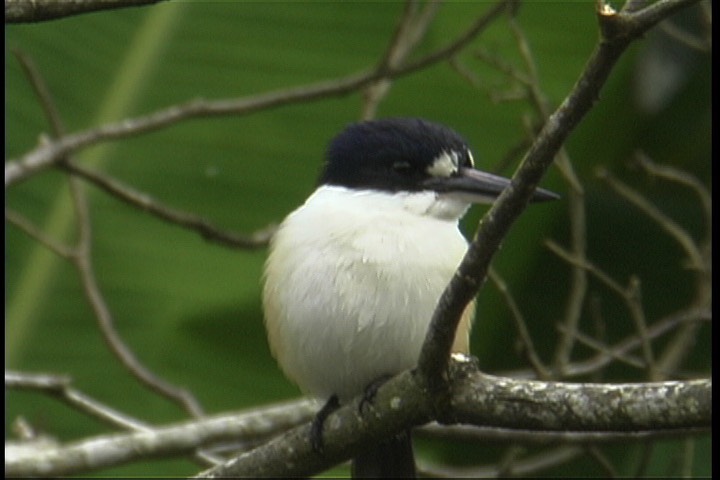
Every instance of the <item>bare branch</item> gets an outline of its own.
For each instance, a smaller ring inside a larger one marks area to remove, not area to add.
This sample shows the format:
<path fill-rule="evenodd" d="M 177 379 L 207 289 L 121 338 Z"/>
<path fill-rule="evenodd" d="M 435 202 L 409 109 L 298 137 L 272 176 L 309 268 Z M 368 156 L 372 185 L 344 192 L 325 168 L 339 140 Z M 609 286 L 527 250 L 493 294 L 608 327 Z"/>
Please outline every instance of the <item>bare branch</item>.
<path fill-rule="evenodd" d="M 407 0 L 404 11 L 392 38 L 389 46 L 378 67 L 379 71 L 396 68 L 400 66 L 426 34 L 428 28 L 439 8 L 441 3 L 437 0 L 433 0 L 425 4 L 422 11 L 417 13 L 417 0 Z M 361 118 L 366 120 L 374 118 L 379 104 L 389 91 L 392 83 L 389 79 L 381 79 L 365 88 L 363 92 L 364 101 Z"/>
<path fill-rule="evenodd" d="M 85 199 L 79 198 L 79 188 L 74 188 L 76 203 L 76 210 L 80 216 L 78 223 L 81 229 L 81 243 L 78 250 L 82 253 L 75 258 L 75 264 L 79 273 L 83 289 L 97 320 L 98 326 L 107 345 L 111 351 L 130 372 L 143 384 L 158 393 L 179 404 L 193 416 L 203 416 L 203 410 L 190 391 L 175 386 L 151 372 L 135 355 L 122 339 L 115 328 L 115 322 L 102 294 L 94 274 L 91 258 L 89 223 Z"/>
<path fill-rule="evenodd" d="M 568 365 L 564 377 L 569 378 L 584 375 L 597 371 L 611 363 L 615 359 L 641 346 L 643 341 L 636 334 L 619 342 L 605 351 L 588 360 L 575 362 Z M 710 321 L 712 316 L 710 310 L 693 308 L 674 313 L 656 322 L 648 328 L 647 339 L 654 339 L 678 328 L 691 323 L 698 324 L 702 321 Z M 660 364 L 657 368 L 658 372 L 667 375 L 673 372 L 667 370 Z M 578 334 L 578 339 L 583 338 L 582 334 Z"/>
<path fill-rule="evenodd" d="M 644 152 L 638 151 L 634 158 L 636 164 L 644 170 L 648 175 L 668 181 L 691 189 L 695 192 L 699 199 L 705 215 L 705 225 L 709 233 L 712 228 L 712 198 L 711 194 L 705 185 L 696 177 L 686 172 L 669 165 L 660 165 L 656 163 Z"/>
<path fill-rule="evenodd" d="M 147 212 L 169 223 L 191 230 L 195 231 L 205 239 L 228 247 L 242 249 L 255 249 L 265 247 L 275 231 L 277 225 L 271 224 L 262 229 L 247 235 L 224 231 L 213 225 L 207 220 L 199 216 L 189 213 L 174 209 L 157 201 L 147 194 L 137 191 L 115 179 L 98 172 L 80 166 L 73 162 L 64 162 L 60 167 L 75 175 L 86 180 L 122 201 L 134 207 Z"/>
<path fill-rule="evenodd" d="M 101 173 L 92 171 L 79 166 L 71 161 L 64 160 L 58 163 L 60 167 L 91 182 L 108 193 L 135 207 L 148 212 L 170 223 L 197 231 L 204 238 L 232 248 L 252 249 L 266 246 L 275 229 L 275 225 L 271 225 L 249 235 L 245 235 L 222 231 L 201 217 L 180 211 L 161 204 L 147 195 L 136 191 L 120 182 Z M 47 86 L 43 81 L 32 59 L 22 51 L 15 49 L 13 52 L 23 69 L 41 103 L 56 136 L 60 137 L 64 133 L 62 123 Z M 22 221 L 16 214 L 10 213 L 13 220 Z M 39 232 L 35 231 L 34 237 L 40 239 Z M 19 228 L 29 227 L 25 221 Z M 44 242 L 49 248 L 52 244 Z M 24 230 L 29 234 L 29 230 Z"/>
<path fill-rule="evenodd" d="M 568 199 L 567 203 L 569 211 L 571 246 L 573 255 L 578 258 L 585 258 L 587 248 L 585 194 L 584 189 L 574 170 L 567 151 L 561 147 L 556 155 L 555 164 L 569 185 Z M 569 361 L 574 343 L 574 332 L 577 331 L 587 290 L 587 275 L 583 268 L 574 265 L 572 269 L 571 287 L 567 298 L 563 323 L 565 327 L 562 332 L 555 351 L 554 365 L 556 370 L 562 373 Z M 524 33 L 514 17 L 510 18 L 510 26 L 514 35 L 527 70 L 526 83 L 529 98 L 540 118 L 544 121 L 550 116 L 550 106 L 540 86 L 540 80 L 530 46 Z"/>
<path fill-rule="evenodd" d="M 489 277 L 496 286 L 502 295 L 511 312 L 511 316 L 515 322 L 519 337 L 523 347 L 523 351 L 536 374 L 538 379 L 550 379 L 551 375 L 547 368 L 543 363 L 536 351 L 522 314 L 507 285 L 499 274 L 490 268 L 489 273 Z"/>
<path fill-rule="evenodd" d="M 280 90 L 246 98 L 209 101 L 200 99 L 177 105 L 140 117 L 102 126 L 62 137 L 55 141 L 43 144 L 19 158 L 7 161 L 5 167 L 5 188 L 9 187 L 58 162 L 68 154 L 98 143 L 148 133 L 189 119 L 231 115 L 238 116 L 287 105 L 346 95 L 383 78 L 391 79 L 421 70 L 432 64 L 448 59 L 483 31 L 514 0 L 505 0 L 497 3 L 452 42 L 421 59 L 394 69 L 377 69 L 323 82 Z"/>
<path fill-rule="evenodd" d="M 444 465 L 440 466 L 432 465 L 427 462 L 422 462 L 419 467 L 420 472 L 430 477 L 461 478 L 495 478 L 538 475 L 542 471 L 567 462 L 582 455 L 585 451 L 580 447 L 560 447 L 547 452 L 518 459 L 508 468 L 502 469 L 497 466 L 460 467 Z"/>
<path fill-rule="evenodd" d="M 588 454 L 590 458 L 594 459 L 596 463 L 600 466 L 602 471 L 604 471 L 606 477 L 611 478 L 615 478 L 618 476 L 615 468 L 607 457 L 595 446 L 591 445 L 585 446 L 585 450 Z"/>
<path fill-rule="evenodd" d="M 603 10 L 598 13 L 602 37 L 569 95 L 548 119 L 515 175 L 512 184 L 500 196 L 483 218 L 476 235 L 450 284 L 443 294 L 435 311 L 420 357 L 418 369 L 426 380 L 431 391 L 442 391 L 445 387 L 444 376 L 458 322 L 466 306 L 477 293 L 485 280 L 490 262 L 513 223 L 523 211 L 541 178 L 552 163 L 562 144 L 584 116 L 593 106 L 614 65 L 631 42 L 662 19 L 683 7 L 691 4 L 694 0 L 662 0 L 638 12 L 618 14 Z"/>
<path fill-rule="evenodd" d="M 452 418 L 457 422 L 510 428 L 537 429 L 556 431 L 606 431 L 671 430 L 675 428 L 709 428 L 711 408 L 711 380 L 699 380 L 679 382 L 664 382 L 633 384 L 564 384 L 549 382 L 511 380 L 489 376 L 478 372 L 471 375 L 468 379 L 453 386 L 454 393 Z M 696 407 L 706 411 L 696 417 Z M 675 414 L 684 410 L 690 417 Z M 504 413 L 496 416 L 489 412 Z M 551 410 L 546 405 L 554 405 Z"/>
<path fill-rule="evenodd" d="M 712 397 L 710 380 L 637 384 L 571 384 L 507 379 L 481 374 L 472 362 L 452 362 L 448 375 L 451 387 L 450 397 L 432 398 L 424 388 L 424 381 L 410 372 L 405 372 L 391 379 L 379 389 L 370 413 L 362 416 L 358 413 L 359 398 L 343 406 L 328 417 L 324 429 L 325 449 L 322 456 L 314 452 L 309 441 L 310 424 L 306 424 L 230 461 L 224 465 L 202 473 L 201 477 L 245 476 L 256 477 L 268 476 L 277 477 L 311 475 L 324 470 L 350 457 L 368 443 L 375 442 L 411 425 L 425 424 L 433 415 L 442 423 L 460 423 L 511 429 L 561 432 L 578 431 L 613 432 L 619 434 L 640 431 L 686 432 L 691 429 L 708 432 L 711 424 Z"/>
<path fill-rule="evenodd" d="M 71 381 L 70 377 L 42 374 L 35 374 L 5 371 L 5 387 L 14 389 L 37 390 L 55 397 L 77 410 L 98 419 L 111 426 L 138 431 L 148 431 L 152 428 L 147 424 L 131 417 L 110 407 L 71 387 Z"/>
<path fill-rule="evenodd" d="M 683 29 L 670 21 L 667 21 L 660 23 L 659 28 L 665 33 L 680 43 L 690 48 L 703 52 L 710 52 L 712 47 L 711 39 L 707 37 L 703 37 L 695 35 Z"/>
<path fill-rule="evenodd" d="M 648 201 L 647 199 L 619 180 L 612 176 L 608 170 L 604 168 L 598 168 L 596 173 L 598 177 L 605 181 L 612 189 L 616 193 L 628 201 L 657 223 L 662 229 L 682 247 L 689 259 L 691 266 L 700 272 L 706 268 L 705 260 L 697 247 L 695 242 L 685 229 L 681 227 L 675 222 Z"/>
<path fill-rule="evenodd" d="M 686 435 L 698 435 L 708 433 L 706 428 L 693 428 L 669 431 L 657 430 L 649 430 L 626 432 L 588 431 L 547 431 L 525 430 L 511 428 L 489 427 L 463 424 L 449 425 L 442 425 L 434 422 L 412 430 L 415 435 L 424 436 L 430 438 L 474 442 L 510 442 L 534 445 L 591 443 L 595 444 L 612 443 L 620 441 L 645 441 L 653 439 L 676 438 L 679 434 Z"/>
<path fill-rule="evenodd" d="M 28 23 L 46 21 L 81 14 L 121 8 L 154 4 L 165 0 L 65 0 L 61 1 L 55 0 L 5 0 L 5 23 Z"/>
<path fill-rule="evenodd" d="M 588 335 L 586 335 L 578 331 L 574 331 L 574 337 L 575 339 L 586 346 L 597 351 L 614 360 L 639 369 L 643 369 L 646 368 L 646 362 L 640 361 L 635 356 L 630 356 L 625 352 L 614 349 L 604 344 L 598 340 Z M 565 329 L 565 325 L 561 324 L 557 327 L 562 331 Z M 643 338 L 648 339 L 649 338 L 649 334 Z"/>
<path fill-rule="evenodd" d="M 68 377 L 53 375 L 12 372 L 5 372 L 5 384 L 6 388 L 34 390 L 48 394 L 77 410 L 109 425 L 137 432 L 153 432 L 153 427 L 149 424 L 143 422 L 102 403 L 97 400 L 70 386 L 71 381 Z M 220 459 L 212 456 L 206 452 L 196 452 L 195 457 L 204 467 L 220 464 Z M 21 450 L 26 454 L 37 454 L 30 444 Z M 39 443 L 38 447 L 45 451 L 48 447 Z"/>
<path fill-rule="evenodd" d="M 635 276 L 631 276 L 628 286 L 624 288 L 599 268 L 586 259 L 578 258 L 563 249 L 553 241 L 546 241 L 546 246 L 554 253 L 571 264 L 589 272 L 612 290 L 624 301 L 641 339 L 645 363 L 650 379 L 654 380 L 658 379 L 652 346 L 648 335 L 646 322 L 640 294 L 640 280 Z M 571 331 L 574 338 L 576 329 Z"/>
<path fill-rule="evenodd" d="M 137 359 L 132 351 L 123 341 L 114 327 L 114 322 L 94 275 L 91 257 L 92 240 L 88 203 L 83 190 L 77 179 L 70 177 L 69 182 L 73 205 L 77 217 L 78 231 L 78 242 L 70 258 L 77 270 L 87 299 L 95 314 L 102 335 L 111 351 L 130 372 L 142 383 L 158 393 L 181 405 L 192 415 L 199 416 L 203 414 L 201 406 L 189 391 L 176 387 L 163 379 L 155 375 Z M 17 56 L 38 97 L 55 135 L 60 137 L 64 132 L 64 126 L 46 85 L 30 58 L 16 50 Z M 69 158 L 62 156 L 58 163 L 69 163 Z"/>
<path fill-rule="evenodd" d="M 333 413 L 326 423 L 326 456 L 318 456 L 309 448 L 307 423 L 254 450 L 246 450 L 285 429 L 309 420 L 316 405 L 299 402 L 282 408 L 285 416 L 304 411 L 297 423 L 267 422 L 267 418 L 252 417 L 261 427 L 243 430 L 237 417 L 206 418 L 154 430 L 139 422 L 134 434 L 110 435 L 64 445 L 48 445 L 10 455 L 12 473 L 37 476 L 66 475 L 153 457 L 182 455 L 229 440 L 240 441 L 239 449 L 248 453 L 202 474 L 209 476 L 307 475 L 318 472 L 354 454 L 362 447 L 410 426 L 434 420 L 482 425 L 482 429 L 463 425 L 455 428 L 475 432 L 476 438 L 526 442 L 593 442 L 652 439 L 709 432 L 711 416 L 711 380 L 618 385 L 532 382 L 482 375 L 473 365 L 446 363 L 450 346 L 444 341 L 455 333 L 451 318 L 479 289 L 488 273 L 506 298 L 534 371 L 524 373 L 545 378 L 555 374 L 542 364 L 524 324 L 522 314 L 501 280 L 488 267 L 490 259 L 554 157 L 570 188 L 571 244 L 568 251 L 552 245 L 573 267 L 573 286 L 560 327 L 563 337 L 556 351 L 557 374 L 564 377 L 600 372 L 601 367 L 618 360 L 649 369 L 651 378 L 663 377 L 674 360 L 670 347 L 656 362 L 651 342 L 666 332 L 685 329 L 692 334 L 711 313 L 702 293 L 692 307 L 648 326 L 641 305 L 639 280 L 632 278 L 625 288 L 590 263 L 586 256 L 584 191 L 561 144 L 594 102 L 613 65 L 628 44 L 656 22 L 694 0 L 661 0 L 646 8 L 644 2 L 628 0 L 619 14 L 599 0 L 598 14 L 603 37 L 571 94 L 552 116 L 540 86 L 531 52 L 517 23 L 510 21 L 529 74 L 514 71 L 546 124 L 527 155 L 514 183 L 484 218 L 476 238 L 435 313 L 420 362 L 420 375 L 404 372 L 381 388 L 369 416 L 361 416 L 355 402 Z M 438 3 L 425 3 L 426 20 L 420 21 L 415 1 L 411 0 L 383 59 L 374 70 L 331 81 L 239 99 L 191 102 L 141 117 L 48 141 L 19 159 L 6 163 L 6 188 L 53 165 L 90 182 L 127 203 L 223 244 L 252 248 L 264 244 L 271 233 L 265 230 L 243 237 L 221 231 L 199 216 L 174 210 L 104 174 L 86 169 L 68 160 L 69 153 L 103 141 L 123 138 L 167 127 L 187 119 L 221 115 L 244 114 L 278 106 L 336 96 L 367 88 L 366 114 L 372 116 L 391 80 L 447 58 L 461 71 L 456 55 L 498 14 L 515 4 L 510 0 L 499 3 L 450 44 L 413 63 L 403 63 L 424 32 Z M 52 241 L 25 219 L 6 210 L 7 219 L 57 253 L 72 259 L 78 269 L 86 294 L 111 349 L 142 382 L 180 402 L 195 415 L 203 414 L 192 395 L 156 377 L 136 359 L 118 333 L 92 268 L 91 227 L 87 202 L 74 177 L 71 181 L 81 237 L 76 252 Z M 579 332 L 578 323 L 586 292 L 588 272 L 598 277 L 625 299 L 636 326 L 636 334 L 610 347 Z M 536 472 L 587 452 L 610 474 L 615 469 L 596 447 L 565 446 L 530 458 L 514 447 L 498 466 L 472 469 L 504 475 Z M 22 377 L 10 372 L 11 388 L 35 388 L 54 394 L 90 414 L 97 405 L 83 406 L 83 396 L 72 396 L 67 378 Z M 572 347 L 578 340 L 600 352 L 587 361 L 570 362 Z M 707 188 L 687 182 L 700 196 L 709 219 L 711 209 Z M 49 116 L 54 116 L 50 94 L 38 93 Z M 692 438 L 686 445 L 683 468 L 690 472 Z M 107 414 L 103 421 L 120 425 L 124 418 Z M 671 174 L 667 178 L 682 184 L 684 176 Z M 430 465 L 429 471 L 460 472 Z M 701 258 L 708 262 L 708 254 L 695 244 Z M 642 167 L 662 178 L 656 167 Z M 685 347 L 679 340 L 670 346 L 675 350 Z M 632 351 L 642 348 L 642 362 Z M 61 132 L 59 117 L 52 124 Z"/>
<path fill-rule="evenodd" d="M 284 403 L 246 412 L 209 417 L 199 421 L 184 422 L 152 430 L 106 435 L 55 447 L 21 452 L 5 458 L 5 476 L 30 476 L 53 477 L 93 471 L 102 468 L 144 459 L 171 456 L 184 456 L 202 447 L 209 447 L 219 442 L 242 441 L 246 439 L 265 438 L 309 420 L 317 407 L 314 401 L 305 400 L 300 402 Z"/>
<path fill-rule="evenodd" d="M 41 476 L 68 475 L 147 458 L 184 455 L 193 450 L 223 442 L 254 442 L 298 425 L 303 425 L 204 474 L 208 476 L 280 476 L 309 474 L 320 471 L 348 457 L 366 442 L 384 438 L 391 430 L 426 423 L 432 410 L 439 412 L 442 421 L 479 425 L 483 428 L 475 433 L 483 438 L 523 439 L 532 432 L 544 432 L 538 437 L 550 441 L 641 439 L 708 432 L 711 420 L 711 380 L 638 384 L 570 384 L 521 380 L 489 376 L 480 373 L 472 362 L 453 363 L 450 373 L 453 394 L 438 405 L 422 391 L 416 375 L 406 372 L 392 379 L 379 389 L 370 413 L 362 418 L 358 413 L 359 398 L 332 414 L 328 419 L 324 436 L 326 445 L 325 457 L 313 453 L 309 440 L 309 423 L 318 405 L 309 400 L 294 401 L 244 413 L 211 417 L 141 432 L 108 435 L 41 450 L 13 452 L 11 457 L 6 456 L 6 475 Z M 5 379 L 14 387 L 64 388 L 66 378 L 35 376 L 20 377 L 11 375 Z"/>
<path fill-rule="evenodd" d="M 74 254 L 71 248 L 64 245 L 49 237 L 28 219 L 13 210 L 6 207 L 5 213 L 6 220 L 30 237 L 57 255 L 64 258 L 71 258 Z"/>

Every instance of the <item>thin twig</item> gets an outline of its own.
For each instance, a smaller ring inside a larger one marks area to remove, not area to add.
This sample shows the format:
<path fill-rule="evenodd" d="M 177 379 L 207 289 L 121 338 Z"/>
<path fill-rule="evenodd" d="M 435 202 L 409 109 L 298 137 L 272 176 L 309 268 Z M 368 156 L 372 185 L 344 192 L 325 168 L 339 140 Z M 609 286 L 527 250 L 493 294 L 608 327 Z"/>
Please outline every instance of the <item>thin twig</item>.
<path fill-rule="evenodd" d="M 515 476 L 521 477 L 526 476 L 542 476 L 541 472 L 550 468 L 567 463 L 583 454 L 582 448 L 564 446 L 522 458 L 515 462 L 511 471 L 505 472 L 508 477 Z M 423 461 L 419 465 L 418 469 L 424 476 L 436 478 L 501 478 L 501 470 L 497 465 L 460 467 Z"/>
<path fill-rule="evenodd" d="M 119 199 L 142 210 L 150 213 L 170 223 L 197 231 L 204 238 L 232 248 L 252 249 L 266 246 L 275 230 L 275 225 L 271 224 L 260 230 L 248 235 L 238 234 L 221 230 L 199 216 L 173 209 L 158 202 L 147 195 L 137 191 L 115 179 L 82 167 L 69 160 L 59 161 L 58 166 L 87 180 Z M 32 59 L 18 48 L 12 51 L 23 69 L 42 105 L 56 137 L 61 137 L 64 131 L 59 113 L 55 107 L 47 85 L 43 81 Z M 17 220 L 17 216 L 12 217 Z M 38 235 L 34 237 L 40 239 Z"/>
<path fill-rule="evenodd" d="M 97 320 L 98 326 L 108 347 L 125 368 L 129 370 L 140 382 L 155 392 L 181 405 L 187 412 L 196 417 L 204 415 L 203 409 L 193 395 L 187 390 L 175 386 L 151 372 L 136 356 L 132 350 L 126 345 L 117 331 L 113 317 L 96 280 L 91 258 L 91 244 L 89 215 L 87 207 L 87 202 L 76 179 L 71 178 L 71 187 L 80 230 L 80 242 L 78 246 L 79 255 L 75 259 L 75 264 L 79 273 L 83 290 Z"/>
<path fill-rule="evenodd" d="M 456 55 L 449 60 L 449 65 L 464 79 L 472 86 L 478 89 L 482 88 L 483 84 L 479 77 L 472 72 Z"/>
<path fill-rule="evenodd" d="M 395 68 L 401 65 L 423 38 L 440 5 L 439 1 L 433 0 L 425 4 L 421 12 L 417 13 L 418 0 L 407 0 L 403 12 L 387 49 L 377 69 L 381 71 Z M 363 104 L 361 118 L 367 120 L 374 118 L 380 102 L 389 92 L 391 85 L 391 79 L 380 79 L 366 87 L 363 91 Z"/>
<path fill-rule="evenodd" d="M 656 381 L 656 366 L 650 340 L 648 336 L 644 311 L 639 293 L 640 283 L 637 277 L 631 276 L 628 287 L 624 288 L 598 267 L 585 258 L 579 258 L 567 251 L 551 240 L 547 240 L 545 244 L 551 251 L 570 264 L 585 270 L 603 283 L 622 299 L 628 310 L 642 341 L 643 352 L 650 379 Z M 572 336 L 575 337 L 576 328 L 571 328 Z"/>
<path fill-rule="evenodd" d="M 608 345 L 607 334 L 607 326 L 608 324 L 602 312 L 602 299 L 600 295 L 594 292 L 590 297 L 588 301 L 588 315 L 590 319 L 593 331 L 593 339 L 603 345 Z M 591 381 L 602 381 L 604 378 L 604 370 L 598 370 L 589 377 Z M 581 341 L 579 336 L 577 340 Z"/>
<path fill-rule="evenodd" d="M 213 225 L 206 219 L 194 214 L 178 210 L 163 204 L 150 196 L 138 191 L 114 178 L 81 166 L 74 162 L 64 162 L 60 167 L 87 181 L 120 200 L 134 207 L 151 214 L 169 223 L 197 232 L 206 240 L 236 249 L 253 249 L 265 247 L 276 230 L 276 226 L 271 224 L 253 233 L 246 235 L 225 231 Z"/>
<path fill-rule="evenodd" d="M 138 360 L 132 351 L 124 342 L 114 327 L 114 321 L 95 278 L 91 257 L 92 242 L 90 218 L 87 201 L 82 187 L 77 179 L 70 177 L 69 182 L 73 205 L 77 217 L 78 233 L 78 240 L 71 259 L 78 272 L 86 298 L 94 312 L 103 338 L 111 351 L 130 372 L 142 383 L 154 391 L 178 403 L 189 413 L 194 416 L 202 416 L 203 412 L 201 406 L 189 391 L 176 387 L 153 373 Z M 16 50 L 17 56 L 35 92 L 56 136 L 63 136 L 64 127 L 49 90 L 30 58 Z M 59 159 L 59 163 L 66 163 L 70 160 L 64 156 Z"/>
<path fill-rule="evenodd" d="M 498 474 L 496 475 L 500 478 L 506 478 L 512 476 L 513 468 L 516 462 L 526 450 L 524 446 L 512 445 L 505 450 L 505 451 L 501 456 L 497 463 Z"/>
<path fill-rule="evenodd" d="M 706 53 L 710 52 L 712 47 L 711 43 L 708 43 L 708 38 L 704 37 L 700 37 L 683 29 L 672 22 L 668 20 L 660 24 L 659 27 L 664 33 L 679 43 L 689 48 Z"/>
<path fill-rule="evenodd" d="M 645 313 L 642 305 L 641 286 L 640 279 L 635 275 L 631 275 L 627 289 L 628 300 L 627 304 L 629 309 L 641 342 L 643 356 L 647 366 L 649 381 L 660 380 L 667 377 L 659 376 L 655 359 L 652 343 L 648 335 L 647 323 Z"/>
<path fill-rule="evenodd" d="M 607 457 L 607 456 L 602 453 L 599 448 L 593 445 L 585 446 L 585 450 L 589 457 L 593 459 L 601 468 L 601 470 L 605 472 L 604 477 L 611 478 L 617 478 L 617 473 L 615 468 Z"/>
<path fill-rule="evenodd" d="M 646 441 L 643 446 L 642 451 L 639 457 L 639 460 L 634 472 L 634 478 L 645 478 L 647 475 L 647 470 L 650 464 L 651 457 L 653 452 L 654 443 L 651 441 Z"/>
<path fill-rule="evenodd" d="M 192 420 L 146 430 L 101 435 L 62 445 L 29 452 L 19 452 L 11 456 L 6 455 L 5 474 L 11 476 L 57 477 L 96 471 L 100 469 L 146 459 L 162 457 L 182 457 L 200 448 L 211 447 L 221 442 L 266 439 L 270 437 L 311 419 L 317 407 L 314 401 L 305 399 L 298 401 L 284 402 L 253 410 Z"/>
<path fill-rule="evenodd" d="M 72 387 L 70 378 L 66 376 L 7 371 L 5 371 L 5 388 L 21 390 L 34 390 L 51 395 L 77 410 L 98 419 L 111 426 L 136 431 L 149 431 L 152 427 L 148 424 L 116 410 L 111 407 L 100 402 Z"/>
<path fill-rule="evenodd" d="M 538 355 L 522 314 L 509 289 L 506 283 L 500 275 L 499 275 L 492 267 L 489 271 L 489 277 L 503 297 L 511 313 L 511 318 L 513 318 L 520 340 L 523 346 L 523 352 L 527 358 L 531 366 L 539 379 L 551 379 L 551 374 Z"/>
<path fill-rule="evenodd" d="M 622 11 L 626 13 L 631 13 L 636 12 L 647 6 L 649 0 L 627 0 L 623 6 Z M 604 0 L 598 0 L 598 2 L 604 2 Z"/>
<path fill-rule="evenodd" d="M 692 304 L 699 308 L 709 308 L 712 300 L 712 204 L 711 195 L 707 188 L 693 176 L 669 166 L 655 165 L 646 155 L 638 154 L 635 161 L 649 174 L 692 189 L 698 196 L 705 215 L 705 234 L 702 240 L 696 242 L 687 231 L 668 217 L 643 197 L 617 180 L 610 177 L 607 172 L 600 171 L 610 182 L 611 187 L 658 223 L 663 230 L 679 243 L 686 253 L 690 267 L 696 272 L 696 294 Z M 683 326 L 667 344 L 657 361 L 658 371 L 672 371 L 687 354 L 696 337 L 698 326 L 690 323 Z"/>
<path fill-rule="evenodd" d="M 682 478 L 691 478 L 693 475 L 693 467 L 695 455 L 694 454 L 696 440 L 693 438 L 685 438 L 683 442 L 683 447 L 680 461 L 679 476 Z"/>
<path fill-rule="evenodd" d="M 698 270 L 702 270 L 706 268 L 705 262 L 695 242 L 685 229 L 671 219 L 652 204 L 643 196 L 613 176 L 607 169 L 601 167 L 596 170 L 597 177 L 603 180 L 612 190 L 644 213 L 651 219 L 664 231 L 680 245 L 685 252 L 692 267 Z"/>
<path fill-rule="evenodd" d="M 476 51 L 475 56 L 507 76 L 523 88 L 522 93 L 514 97 L 528 100 L 541 120 L 546 121 L 551 112 L 547 99 L 541 88 L 536 64 L 528 41 L 515 16 L 510 15 L 509 24 L 525 66 L 524 72 L 507 62 L 482 50 Z M 569 156 L 564 148 L 560 148 L 556 156 L 555 164 L 570 187 L 568 200 L 569 216 L 571 228 L 571 243 L 574 254 L 579 257 L 584 257 L 586 253 L 586 216 L 584 190 L 572 166 Z M 587 280 L 586 273 L 582 268 L 573 267 L 572 272 L 571 289 L 567 298 L 564 320 L 566 327 L 562 332 L 556 349 L 554 362 L 556 371 L 562 372 L 569 360 L 572 352 L 574 337 L 573 332 L 577 329 L 587 289 Z M 530 139 L 535 137 L 536 129 L 533 125 L 528 131 Z"/>
<path fill-rule="evenodd" d="M 443 293 L 434 312 L 420 356 L 417 372 L 425 380 L 428 391 L 437 393 L 447 388 L 445 376 L 458 323 L 467 304 L 474 298 L 485 281 L 490 262 L 512 225 L 526 207 L 538 184 L 566 139 L 585 115 L 592 109 L 601 90 L 614 66 L 630 43 L 665 17 L 697 0 L 663 0 L 635 13 L 619 15 L 598 10 L 601 34 L 601 39 L 571 92 L 553 114 L 549 117 L 513 178 L 511 185 L 499 197 L 482 219 L 474 239 L 451 281 Z"/>
<path fill-rule="evenodd" d="M 582 184 L 576 174 L 569 156 L 565 148 L 560 148 L 556 156 L 555 164 L 569 186 L 567 206 L 569 210 L 571 245 L 573 255 L 577 258 L 585 258 L 587 249 L 587 225 L 585 202 L 585 193 Z M 587 275 L 584 269 L 578 266 L 573 266 L 571 274 L 571 286 L 567 297 L 563 322 L 565 327 L 556 347 L 554 361 L 555 370 L 562 373 L 570 359 L 574 343 L 574 332 L 577 331 L 587 291 Z M 551 112 L 548 100 L 541 88 L 537 67 L 528 41 L 516 18 L 512 16 L 509 20 L 509 24 L 525 64 L 527 83 L 528 95 L 539 117 L 544 121 L 550 116 Z"/>
<path fill-rule="evenodd" d="M 670 165 L 662 165 L 655 163 L 645 152 L 637 151 L 634 157 L 635 163 L 645 172 L 649 175 L 658 178 L 689 188 L 695 192 L 699 199 L 704 212 L 705 220 L 704 224 L 710 231 L 712 226 L 712 196 L 707 188 L 697 177 Z"/>
<path fill-rule="evenodd" d="M 381 70 L 375 69 L 339 78 L 243 98 L 211 101 L 199 99 L 169 107 L 141 117 L 132 118 L 64 136 L 46 144 L 44 143 L 20 157 L 5 162 L 5 188 L 9 187 L 58 162 L 68 154 L 101 142 L 136 136 L 158 130 L 189 119 L 231 115 L 235 117 L 287 105 L 313 101 L 349 94 L 383 78 L 391 79 L 422 70 L 431 65 L 449 58 L 463 48 L 496 19 L 514 0 L 503 0 L 494 5 L 475 21 L 468 29 L 447 45 L 413 62 L 394 68 Z"/>
<path fill-rule="evenodd" d="M 604 354 L 605 356 L 610 357 L 614 360 L 631 366 L 635 368 L 643 369 L 646 368 L 646 364 L 634 357 L 629 356 L 626 352 L 619 351 L 604 344 L 598 340 L 590 336 L 578 331 L 574 331 L 574 336 L 577 341 L 590 348 Z M 559 324 L 558 329 L 562 331 L 566 328 L 564 324 Z"/>
<path fill-rule="evenodd" d="M 589 374 L 600 370 L 608 365 L 615 359 L 641 346 L 643 340 L 635 334 L 625 339 L 592 358 L 584 361 L 577 361 L 568 365 L 564 378 L 571 378 Z M 703 321 L 710 321 L 712 317 L 710 310 L 691 308 L 670 315 L 657 321 L 648 327 L 647 338 L 652 340 L 672 331 L 677 328 L 689 323 L 699 324 Z M 658 372 L 668 372 L 658 365 Z"/>
<path fill-rule="evenodd" d="M 28 219 L 6 206 L 5 213 L 6 220 L 15 226 L 27 235 L 54 253 L 63 258 L 68 259 L 72 257 L 75 252 L 69 247 L 49 237 Z"/>

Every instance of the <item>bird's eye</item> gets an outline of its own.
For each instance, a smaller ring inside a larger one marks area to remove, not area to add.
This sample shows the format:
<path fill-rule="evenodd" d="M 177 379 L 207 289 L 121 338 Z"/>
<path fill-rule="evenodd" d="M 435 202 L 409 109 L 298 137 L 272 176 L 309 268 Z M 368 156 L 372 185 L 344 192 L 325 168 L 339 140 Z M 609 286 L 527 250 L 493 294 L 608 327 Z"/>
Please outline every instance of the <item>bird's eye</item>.
<path fill-rule="evenodd" d="M 392 169 L 397 172 L 401 174 L 406 175 L 411 172 L 412 168 L 411 164 L 409 162 L 405 161 L 397 161 L 392 164 Z"/>

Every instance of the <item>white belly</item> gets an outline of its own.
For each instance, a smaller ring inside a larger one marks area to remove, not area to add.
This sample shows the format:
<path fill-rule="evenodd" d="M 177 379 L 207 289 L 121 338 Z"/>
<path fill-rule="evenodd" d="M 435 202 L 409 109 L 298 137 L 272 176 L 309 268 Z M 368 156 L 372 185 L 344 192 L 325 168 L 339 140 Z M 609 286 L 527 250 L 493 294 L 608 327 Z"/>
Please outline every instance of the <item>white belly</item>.
<path fill-rule="evenodd" d="M 372 381 L 383 375 L 391 375 L 415 366 L 435 306 L 465 252 L 467 244 L 457 228 L 457 220 L 417 214 L 397 207 L 397 202 L 369 204 L 366 197 L 354 197 L 347 203 L 347 190 L 325 186 L 285 220 L 274 238 L 266 267 L 263 299 L 270 346 L 283 371 L 307 393 L 325 399 L 336 393 L 342 401 L 359 394 Z"/>

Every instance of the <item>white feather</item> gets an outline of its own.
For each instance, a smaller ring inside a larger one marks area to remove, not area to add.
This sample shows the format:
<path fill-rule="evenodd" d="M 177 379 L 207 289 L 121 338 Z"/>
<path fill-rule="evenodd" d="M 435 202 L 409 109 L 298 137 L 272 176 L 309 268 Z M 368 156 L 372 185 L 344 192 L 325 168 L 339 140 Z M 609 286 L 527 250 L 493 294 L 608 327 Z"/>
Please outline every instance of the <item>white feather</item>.
<path fill-rule="evenodd" d="M 430 192 L 396 194 L 322 185 L 304 204 L 285 219 L 274 236 L 266 265 L 263 299 L 270 346 L 283 371 L 307 393 L 323 399 L 336 393 L 344 401 L 360 393 L 370 382 L 383 375 L 391 375 L 415 366 L 433 312 L 439 298 L 465 253 L 467 244 L 456 223 L 469 204 L 455 198 Z"/>

